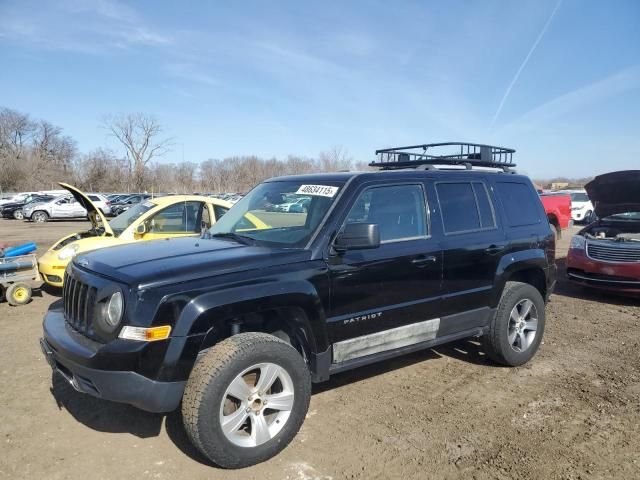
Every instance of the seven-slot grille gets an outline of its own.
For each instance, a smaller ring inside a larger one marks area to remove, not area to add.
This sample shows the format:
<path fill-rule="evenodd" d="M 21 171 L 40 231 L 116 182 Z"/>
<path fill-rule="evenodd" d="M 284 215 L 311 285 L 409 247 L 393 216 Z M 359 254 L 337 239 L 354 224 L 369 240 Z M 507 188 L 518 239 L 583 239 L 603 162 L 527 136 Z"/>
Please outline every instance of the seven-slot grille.
<path fill-rule="evenodd" d="M 623 263 L 633 263 L 640 262 L 640 247 L 632 247 L 622 244 L 620 246 L 616 245 L 611 246 L 592 243 L 587 243 L 587 255 L 594 260 Z"/>
<path fill-rule="evenodd" d="M 67 274 L 65 274 L 63 294 L 65 319 L 72 327 L 81 332 L 88 333 L 92 330 L 92 321 L 94 316 L 95 304 L 97 293 L 97 289 L 84 284 L 78 280 Z"/>

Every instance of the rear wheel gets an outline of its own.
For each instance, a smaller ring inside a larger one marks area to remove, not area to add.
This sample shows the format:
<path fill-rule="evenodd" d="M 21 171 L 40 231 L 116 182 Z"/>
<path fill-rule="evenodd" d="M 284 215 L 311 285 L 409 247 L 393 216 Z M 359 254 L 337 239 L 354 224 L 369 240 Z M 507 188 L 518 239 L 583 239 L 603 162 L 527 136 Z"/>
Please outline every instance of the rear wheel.
<path fill-rule="evenodd" d="M 18 209 L 14 211 L 13 215 L 14 219 L 19 220 L 20 220 L 24 219 L 24 215 L 21 209 Z"/>
<path fill-rule="evenodd" d="M 182 405 L 182 411 L 186 430 L 194 445 L 211 461 L 224 468 L 241 468 L 267 460 L 285 448 L 295 436 L 303 422 L 308 408 L 311 390 L 310 374 L 304 361 L 298 352 L 287 343 L 271 335 L 260 333 L 242 333 L 228 338 L 210 349 L 197 363 L 187 383 Z"/>
<path fill-rule="evenodd" d="M 32 295 L 32 291 L 30 287 L 23 283 L 16 283 L 11 285 L 7 288 L 6 293 L 7 300 L 10 305 L 15 306 L 23 305 L 27 303 L 31 300 Z"/>
<path fill-rule="evenodd" d="M 49 215 L 44 211 L 37 211 L 32 214 L 32 220 L 37 223 L 45 223 L 49 220 Z"/>
<path fill-rule="evenodd" d="M 495 315 L 490 324 L 489 331 L 484 337 L 485 351 L 491 359 L 501 364 L 509 366 L 518 366 L 527 362 L 535 355 L 542 339 L 545 323 L 545 305 L 542 296 L 538 290 L 530 284 L 518 282 L 506 282 L 499 305 Z"/>

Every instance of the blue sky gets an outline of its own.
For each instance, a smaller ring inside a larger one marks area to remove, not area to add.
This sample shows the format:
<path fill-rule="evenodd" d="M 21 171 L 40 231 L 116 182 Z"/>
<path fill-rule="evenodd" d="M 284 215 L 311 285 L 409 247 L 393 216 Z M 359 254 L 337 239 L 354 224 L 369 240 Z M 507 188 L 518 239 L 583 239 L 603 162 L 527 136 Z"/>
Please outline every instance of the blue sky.
<path fill-rule="evenodd" d="M 519 169 L 535 177 L 567 176 L 578 177 L 619 169 L 638 168 L 640 153 L 640 2 L 634 0 L 605 2 L 593 0 L 471 1 L 399 1 L 245 2 L 75 1 L 0 0 L 0 104 L 54 122 L 77 141 L 82 152 L 101 146 L 117 147 L 100 126 L 103 114 L 140 111 L 156 115 L 176 145 L 165 161 L 198 161 L 238 154 L 285 157 L 288 153 L 313 156 L 333 145 L 344 145 L 355 160 L 371 160 L 376 148 L 433 141 L 459 140 L 501 144 L 516 148 Z"/>

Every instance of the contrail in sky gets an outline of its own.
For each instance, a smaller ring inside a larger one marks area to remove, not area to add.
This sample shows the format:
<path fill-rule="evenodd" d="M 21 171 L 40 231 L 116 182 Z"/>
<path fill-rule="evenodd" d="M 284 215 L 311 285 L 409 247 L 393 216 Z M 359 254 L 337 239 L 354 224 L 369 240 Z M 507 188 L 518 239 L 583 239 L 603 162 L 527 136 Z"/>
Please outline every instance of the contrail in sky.
<path fill-rule="evenodd" d="M 504 105 L 520 75 L 527 64 L 531 56 L 546 32 L 563 0 L 559 0 L 544 26 L 523 61 L 513 78 L 506 90 L 492 119 L 490 126 L 491 130 L 502 110 Z"/>

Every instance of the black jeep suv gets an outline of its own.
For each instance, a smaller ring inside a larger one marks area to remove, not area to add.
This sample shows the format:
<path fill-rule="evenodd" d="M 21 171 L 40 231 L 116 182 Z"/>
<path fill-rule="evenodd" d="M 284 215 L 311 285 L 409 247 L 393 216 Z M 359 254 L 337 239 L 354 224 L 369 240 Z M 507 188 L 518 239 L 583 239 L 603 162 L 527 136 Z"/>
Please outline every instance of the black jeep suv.
<path fill-rule="evenodd" d="M 67 267 L 63 299 L 53 304 L 46 315 L 41 346 L 51 366 L 80 392 L 161 413 L 181 407 L 186 429 L 195 446 L 214 463 L 231 469 L 264 461 L 284 448 L 299 431 L 310 401 L 311 383 L 325 381 L 334 373 L 466 337 L 481 337 L 488 357 L 499 363 L 516 367 L 532 359 L 541 341 L 545 323 L 545 306 L 556 280 L 554 236 L 532 181 L 512 171 L 511 149 L 471 144 L 455 144 L 456 153 L 433 155 L 435 148 L 452 148 L 450 144 L 434 144 L 377 151 L 379 172 L 321 174 L 275 178 L 258 185 L 198 239 L 178 238 L 107 248 L 79 256 Z M 307 212 L 267 211 L 269 205 L 309 198 Z"/>

